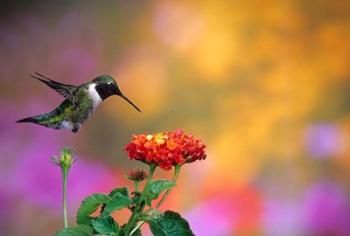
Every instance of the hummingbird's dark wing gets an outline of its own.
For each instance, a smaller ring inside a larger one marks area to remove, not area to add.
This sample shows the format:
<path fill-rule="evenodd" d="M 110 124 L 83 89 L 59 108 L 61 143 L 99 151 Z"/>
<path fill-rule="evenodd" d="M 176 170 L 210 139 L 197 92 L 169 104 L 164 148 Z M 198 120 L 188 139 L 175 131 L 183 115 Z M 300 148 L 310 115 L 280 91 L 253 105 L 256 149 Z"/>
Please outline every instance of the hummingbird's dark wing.
<path fill-rule="evenodd" d="M 36 72 L 35 71 L 35 75 L 32 75 L 30 76 L 36 79 L 37 79 L 56 91 L 57 92 L 72 102 L 76 92 L 77 88 L 76 86 L 65 84 L 58 82 L 55 81 L 43 75 Z"/>

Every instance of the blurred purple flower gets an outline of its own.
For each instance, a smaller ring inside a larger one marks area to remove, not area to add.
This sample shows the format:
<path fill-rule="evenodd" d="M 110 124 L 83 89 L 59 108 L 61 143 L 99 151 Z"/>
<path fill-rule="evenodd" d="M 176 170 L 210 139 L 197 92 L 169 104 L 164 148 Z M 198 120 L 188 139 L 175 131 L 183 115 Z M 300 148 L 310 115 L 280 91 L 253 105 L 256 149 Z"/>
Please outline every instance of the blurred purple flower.
<path fill-rule="evenodd" d="M 94 75 L 97 67 L 97 63 L 98 58 L 97 53 L 93 53 L 94 49 L 89 49 L 89 46 L 87 44 L 84 48 L 78 40 L 75 45 L 67 46 L 63 49 L 58 52 L 55 57 L 53 63 L 55 67 L 60 68 L 65 68 L 65 71 L 70 73 L 69 74 L 73 77 L 79 78 L 79 81 L 75 80 L 76 81 L 65 81 L 73 84 L 75 82 L 82 83 L 92 79 L 91 75 Z"/>
<path fill-rule="evenodd" d="M 0 42 L 2 42 L 2 51 L 6 52 L 6 57 L 0 58 L 0 62 L 8 66 L 3 67 L 0 73 L 3 79 L 12 80 L 14 70 L 18 74 L 27 75 L 33 70 L 37 70 L 49 76 L 58 75 L 62 78 L 70 78 L 69 81 L 62 81 L 72 83 L 76 82 L 81 83 L 95 76 L 98 64 L 100 60 L 103 44 L 99 33 L 99 29 L 91 26 L 94 23 L 84 14 L 71 10 L 65 14 L 53 25 L 41 21 L 40 17 L 29 15 L 21 15 L 12 19 L 17 25 L 17 27 L 7 27 L 7 25 L 0 27 Z"/>
<path fill-rule="evenodd" d="M 329 157 L 337 153 L 339 149 L 340 139 L 339 130 L 335 125 L 329 124 L 317 124 L 313 125 L 306 130 L 305 140 L 307 149 L 310 154 L 314 157 L 322 158 Z"/>
<path fill-rule="evenodd" d="M 286 200 L 275 198 L 271 198 L 265 200 L 262 219 L 264 235 L 275 236 L 287 236 L 302 235 L 302 217 L 301 205 L 296 201 Z"/>
<path fill-rule="evenodd" d="M 336 235 L 343 236 L 350 235 L 350 203 L 345 193 L 340 187 L 333 183 L 329 182 L 324 182 L 312 186 L 306 193 L 304 201 L 304 211 L 305 225 L 309 235 Z"/>
<path fill-rule="evenodd" d="M 0 116 L 0 127 L 2 131 L 0 135 L 0 151 L 2 154 L 0 161 L 0 182 L 1 190 L 6 194 L 22 198 L 26 201 L 43 207 L 47 207 L 55 210 L 61 206 L 62 189 L 61 170 L 55 166 L 50 161 L 50 157 L 59 154 L 59 149 L 64 146 L 63 140 L 68 144 L 73 136 L 68 132 L 53 130 L 29 124 L 25 125 L 16 124 L 15 120 L 20 118 L 29 114 L 37 114 L 48 109 L 34 103 L 29 103 L 19 111 L 9 104 L 2 104 L 2 112 L 7 115 Z M 96 191 L 107 191 L 114 187 L 118 182 L 110 170 L 100 164 L 93 162 L 89 162 L 81 158 L 72 168 L 69 174 L 68 181 L 68 191 L 69 207 L 73 213 L 82 199 L 87 195 Z"/>
<path fill-rule="evenodd" d="M 207 236 L 220 235 L 232 235 L 233 230 L 236 222 L 236 218 L 233 212 L 233 204 L 232 200 L 223 198 L 218 198 L 216 199 L 212 199 L 208 201 L 202 203 L 185 214 L 185 218 L 188 220 L 191 227 L 195 235 Z"/>
<path fill-rule="evenodd" d="M 22 196 L 25 196 L 26 200 L 38 205 L 56 210 L 61 206 L 62 190 L 61 169 L 49 162 L 50 153 L 54 153 L 55 149 L 42 147 L 34 144 L 33 152 L 26 154 L 15 169 L 13 174 L 15 177 L 13 183 Z M 83 159 L 79 159 L 76 164 L 72 166 L 71 170 L 68 177 L 68 191 L 69 207 L 73 213 L 74 212 L 82 199 L 93 192 L 102 191 L 107 191 L 113 188 L 118 182 L 112 172 L 103 166 L 97 163 L 84 161 Z"/>
<path fill-rule="evenodd" d="M 11 227 L 11 221 L 13 221 L 16 214 L 15 213 L 14 209 L 13 209 L 16 203 L 16 199 L 15 199 L 8 194 L 5 190 L 5 189 L 0 188 L 0 210 L 1 208 L 0 215 L 0 233 L 2 232 L 6 232 L 7 229 Z"/>
<path fill-rule="evenodd" d="M 16 106 L 9 103 L 1 102 L 0 105 L 1 109 L 0 118 L 0 151 L 1 155 L 0 162 L 0 185 L 4 191 L 9 192 L 11 187 L 8 180 L 11 179 L 13 166 L 17 163 L 18 158 L 22 156 L 23 150 L 26 146 L 28 142 L 23 141 L 26 139 L 26 134 L 25 130 L 19 128 L 19 125 L 15 123 L 15 120 L 19 119 L 18 110 Z M 32 137 L 36 136 L 32 133 Z"/>

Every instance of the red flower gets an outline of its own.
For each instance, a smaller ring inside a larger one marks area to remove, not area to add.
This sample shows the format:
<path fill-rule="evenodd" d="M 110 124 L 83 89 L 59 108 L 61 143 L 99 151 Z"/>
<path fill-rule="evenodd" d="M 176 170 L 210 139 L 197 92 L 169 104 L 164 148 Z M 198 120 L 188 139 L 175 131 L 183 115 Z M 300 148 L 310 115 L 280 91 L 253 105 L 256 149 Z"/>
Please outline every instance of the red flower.
<path fill-rule="evenodd" d="M 206 157 L 205 150 L 206 146 L 198 139 L 195 139 L 192 135 L 186 134 L 181 130 L 176 130 L 172 132 L 166 132 L 154 134 L 147 134 L 133 135 L 132 141 L 126 146 L 126 151 L 129 158 L 141 161 L 150 164 L 154 164 L 166 170 L 170 170 L 174 165 L 181 165 L 199 160 L 204 160 Z"/>

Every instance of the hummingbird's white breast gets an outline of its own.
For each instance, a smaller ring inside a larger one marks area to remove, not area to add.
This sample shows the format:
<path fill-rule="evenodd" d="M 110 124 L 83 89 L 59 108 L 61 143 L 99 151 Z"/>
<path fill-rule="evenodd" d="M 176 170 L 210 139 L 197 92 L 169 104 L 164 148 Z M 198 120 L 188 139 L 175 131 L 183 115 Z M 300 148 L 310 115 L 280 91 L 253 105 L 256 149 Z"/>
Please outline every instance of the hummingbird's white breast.
<path fill-rule="evenodd" d="M 100 96 L 96 90 L 96 85 L 97 84 L 93 83 L 89 85 L 88 90 L 88 94 L 91 99 L 92 99 L 93 103 L 93 109 L 97 109 L 96 108 L 102 101 L 101 97 Z"/>
<path fill-rule="evenodd" d="M 61 125 L 61 127 L 66 129 L 71 130 L 75 127 L 74 126 L 73 122 L 65 120 L 64 120 Z"/>

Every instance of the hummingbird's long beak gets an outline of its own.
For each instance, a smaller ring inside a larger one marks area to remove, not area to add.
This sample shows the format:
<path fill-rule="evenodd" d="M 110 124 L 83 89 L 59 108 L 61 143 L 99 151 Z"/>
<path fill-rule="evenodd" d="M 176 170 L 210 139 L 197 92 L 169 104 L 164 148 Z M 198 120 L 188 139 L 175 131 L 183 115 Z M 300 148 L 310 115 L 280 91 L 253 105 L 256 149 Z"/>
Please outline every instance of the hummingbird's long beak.
<path fill-rule="evenodd" d="M 118 95 L 121 97 L 134 107 L 137 111 L 141 112 L 141 110 L 132 102 L 125 96 L 122 94 Z"/>

